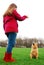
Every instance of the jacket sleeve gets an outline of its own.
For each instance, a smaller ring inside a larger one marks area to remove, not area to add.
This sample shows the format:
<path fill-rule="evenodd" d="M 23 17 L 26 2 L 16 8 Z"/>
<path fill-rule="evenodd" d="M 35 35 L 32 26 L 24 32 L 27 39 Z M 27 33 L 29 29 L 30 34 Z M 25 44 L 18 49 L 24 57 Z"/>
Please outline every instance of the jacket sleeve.
<path fill-rule="evenodd" d="M 5 31 L 5 26 L 4 17 L 3 19 L 3 27 Z"/>
<path fill-rule="evenodd" d="M 26 15 L 22 16 L 15 10 L 14 9 L 13 14 L 16 18 L 17 20 L 22 21 L 26 19 L 28 17 Z"/>

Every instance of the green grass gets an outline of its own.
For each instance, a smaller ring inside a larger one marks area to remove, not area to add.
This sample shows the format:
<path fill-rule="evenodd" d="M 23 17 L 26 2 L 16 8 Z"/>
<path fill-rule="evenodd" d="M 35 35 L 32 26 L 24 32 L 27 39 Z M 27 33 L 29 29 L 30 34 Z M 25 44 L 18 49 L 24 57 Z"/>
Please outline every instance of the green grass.
<path fill-rule="evenodd" d="M 30 59 L 29 55 L 30 53 L 30 48 L 13 48 L 13 52 L 12 50 L 13 54 L 13 58 L 17 59 L 16 60 L 16 62 L 12 62 L 12 63 L 9 62 L 7 63 L 2 60 L 4 56 L 4 54 L 6 50 L 6 48 L 0 48 L 0 65 L 44 65 L 44 48 L 39 48 L 39 58 L 37 59 Z"/>

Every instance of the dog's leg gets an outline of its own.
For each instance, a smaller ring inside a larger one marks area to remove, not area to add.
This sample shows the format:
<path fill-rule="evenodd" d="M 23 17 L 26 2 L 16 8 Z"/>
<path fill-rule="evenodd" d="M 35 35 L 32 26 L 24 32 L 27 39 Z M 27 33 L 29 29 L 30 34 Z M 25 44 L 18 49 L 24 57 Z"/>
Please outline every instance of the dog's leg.
<path fill-rule="evenodd" d="M 32 59 L 32 54 L 30 54 L 30 58 Z"/>
<path fill-rule="evenodd" d="M 37 53 L 36 59 L 38 59 L 38 55 Z"/>

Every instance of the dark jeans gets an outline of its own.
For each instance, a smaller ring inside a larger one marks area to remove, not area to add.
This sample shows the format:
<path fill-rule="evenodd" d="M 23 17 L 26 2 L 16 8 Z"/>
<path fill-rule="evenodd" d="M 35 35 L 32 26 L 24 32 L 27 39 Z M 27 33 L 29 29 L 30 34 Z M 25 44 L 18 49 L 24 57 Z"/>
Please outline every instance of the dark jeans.
<path fill-rule="evenodd" d="M 11 32 L 7 34 L 8 40 L 8 42 L 7 51 L 5 52 L 9 53 L 13 52 L 12 51 L 13 46 L 14 47 L 16 39 L 17 33 Z"/>

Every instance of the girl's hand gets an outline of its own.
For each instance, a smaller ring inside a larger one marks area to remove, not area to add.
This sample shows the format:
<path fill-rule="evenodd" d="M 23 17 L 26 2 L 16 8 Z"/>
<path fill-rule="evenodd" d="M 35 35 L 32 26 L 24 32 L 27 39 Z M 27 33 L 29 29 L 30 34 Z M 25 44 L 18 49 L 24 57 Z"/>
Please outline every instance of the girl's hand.
<path fill-rule="evenodd" d="M 28 16 L 24 15 L 25 18 L 28 18 Z"/>

